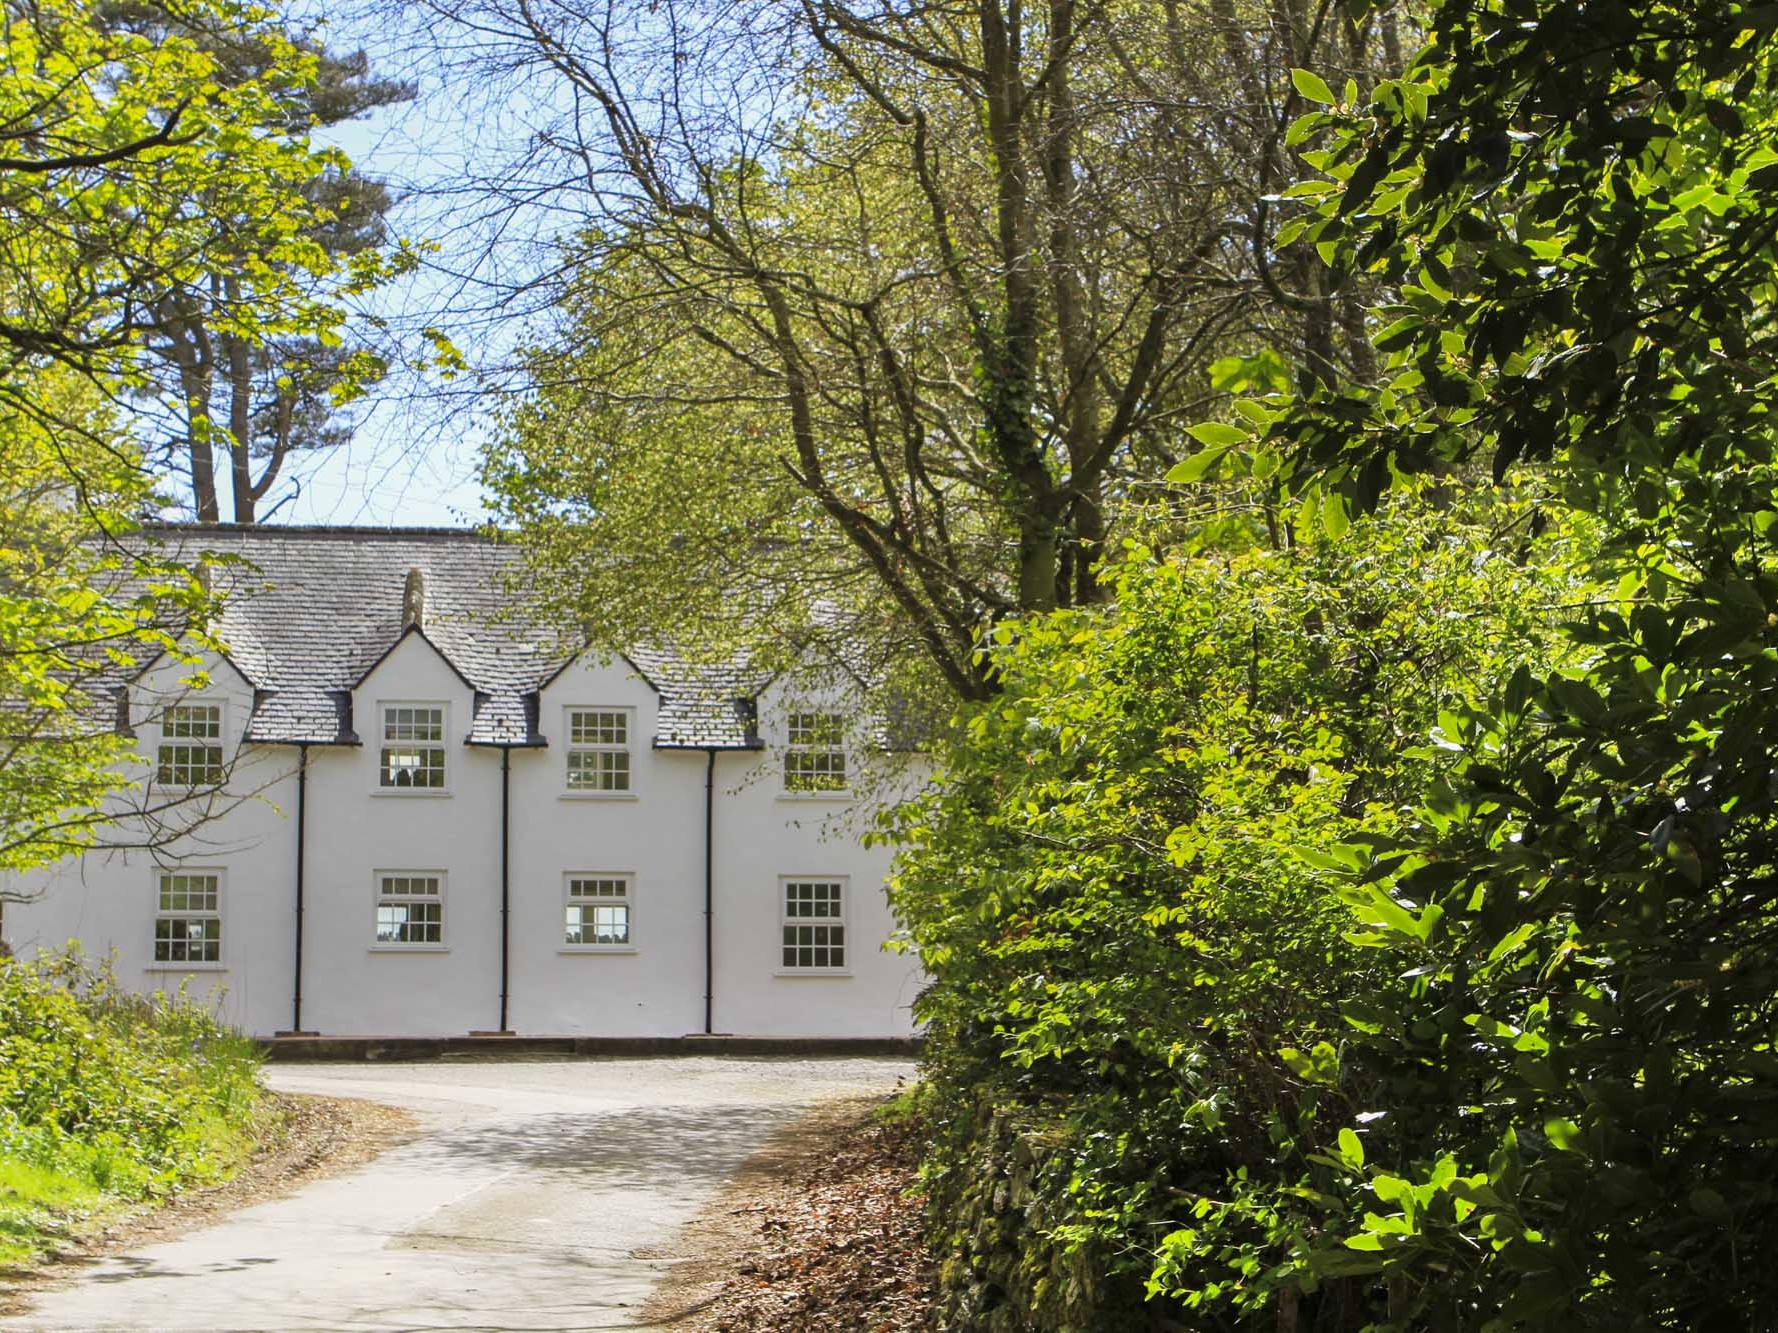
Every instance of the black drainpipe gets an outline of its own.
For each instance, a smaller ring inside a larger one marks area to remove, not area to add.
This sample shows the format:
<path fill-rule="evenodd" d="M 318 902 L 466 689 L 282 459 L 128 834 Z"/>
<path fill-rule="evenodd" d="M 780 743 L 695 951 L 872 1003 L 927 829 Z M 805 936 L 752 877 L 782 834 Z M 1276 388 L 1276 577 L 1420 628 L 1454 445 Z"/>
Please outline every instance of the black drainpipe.
<path fill-rule="evenodd" d="M 717 750 L 713 748 L 707 750 L 705 818 L 704 933 L 705 957 L 704 1035 L 713 1034 L 713 992 L 714 970 L 713 908 L 714 858 L 713 828 L 714 824 L 714 780 Z"/>
<path fill-rule="evenodd" d="M 299 759 L 296 821 L 294 969 L 294 988 L 292 1033 L 302 1033 L 303 960 L 305 898 L 305 875 L 307 743 L 298 743 Z"/>
<path fill-rule="evenodd" d="M 511 745 L 502 745 L 501 814 L 501 919 L 500 942 L 501 975 L 500 1007 L 498 1033 L 508 1034 L 509 978 L 510 857 L 509 852 L 510 765 Z"/>

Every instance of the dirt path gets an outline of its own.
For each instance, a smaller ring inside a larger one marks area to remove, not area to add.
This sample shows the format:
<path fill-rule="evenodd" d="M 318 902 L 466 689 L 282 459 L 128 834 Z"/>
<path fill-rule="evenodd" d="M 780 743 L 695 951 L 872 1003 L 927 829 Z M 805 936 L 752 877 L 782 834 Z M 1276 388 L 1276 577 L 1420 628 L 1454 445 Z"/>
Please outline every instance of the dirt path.
<path fill-rule="evenodd" d="M 269 1078 L 280 1091 L 378 1101 L 410 1112 L 418 1130 L 373 1127 L 362 1139 L 371 1160 L 223 1215 L 221 1211 L 176 1235 L 150 1234 L 74 1271 L 70 1282 L 30 1293 L 29 1311 L 0 1321 L 5 1330 L 111 1330 L 634 1329 L 649 1293 L 676 1265 L 660 1251 L 783 1128 L 830 1100 L 887 1094 L 911 1068 L 904 1060 L 704 1058 L 273 1066 Z"/>
<path fill-rule="evenodd" d="M 932 1327 L 933 1268 L 923 1238 L 921 1204 L 914 1191 L 920 1147 L 917 1126 L 881 1123 L 881 1097 L 831 1102 L 788 1127 L 761 1151 L 661 1252 L 676 1262 L 639 1312 L 646 1327 L 682 1333 L 924 1333 Z"/>
<path fill-rule="evenodd" d="M 270 1112 L 279 1122 L 260 1150 L 225 1183 L 190 1190 L 165 1203 L 122 1207 L 98 1220 L 77 1226 L 68 1241 L 42 1262 L 0 1273 L 0 1316 L 22 1314 L 36 1295 L 76 1282 L 85 1268 L 125 1250 L 176 1238 L 238 1210 L 290 1194 L 312 1182 L 363 1164 L 383 1151 L 413 1138 L 419 1122 L 406 1110 L 367 1100 L 272 1092 Z"/>

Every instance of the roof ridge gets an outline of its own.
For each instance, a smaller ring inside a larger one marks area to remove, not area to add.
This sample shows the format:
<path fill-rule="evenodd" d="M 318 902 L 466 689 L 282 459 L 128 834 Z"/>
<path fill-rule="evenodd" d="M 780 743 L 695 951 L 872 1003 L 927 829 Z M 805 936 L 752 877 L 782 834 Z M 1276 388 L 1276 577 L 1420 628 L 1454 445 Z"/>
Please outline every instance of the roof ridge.
<path fill-rule="evenodd" d="M 141 531 L 152 533 L 167 533 L 289 537 L 330 536 L 357 539 L 382 537 L 396 539 L 430 538 L 484 541 L 493 544 L 514 540 L 517 534 L 512 530 L 478 526 L 463 527 L 325 524 L 276 524 L 206 523 L 155 520 L 142 523 Z"/>

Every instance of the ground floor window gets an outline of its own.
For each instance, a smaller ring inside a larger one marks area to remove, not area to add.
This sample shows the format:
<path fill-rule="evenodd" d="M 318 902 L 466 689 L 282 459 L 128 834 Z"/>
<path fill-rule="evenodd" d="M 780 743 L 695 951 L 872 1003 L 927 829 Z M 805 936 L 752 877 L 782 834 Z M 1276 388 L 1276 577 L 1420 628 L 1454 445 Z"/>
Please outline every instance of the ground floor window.
<path fill-rule="evenodd" d="M 378 873 L 375 941 L 379 946 L 442 945 L 444 875 L 439 872 L 394 871 Z"/>
<path fill-rule="evenodd" d="M 215 964 L 220 962 L 221 922 L 221 872 L 217 870 L 180 870 L 157 871 L 157 900 L 154 927 L 154 962 L 159 963 Z"/>
<path fill-rule="evenodd" d="M 781 881 L 783 905 L 782 936 L 782 968 L 789 970 L 836 970 L 845 967 L 845 948 L 843 916 L 844 881 L 836 879 L 787 879 Z"/>
<path fill-rule="evenodd" d="M 628 875 L 576 873 L 566 876 L 565 945 L 579 947 L 618 947 L 631 945 L 631 915 L 633 899 L 633 878 Z"/>

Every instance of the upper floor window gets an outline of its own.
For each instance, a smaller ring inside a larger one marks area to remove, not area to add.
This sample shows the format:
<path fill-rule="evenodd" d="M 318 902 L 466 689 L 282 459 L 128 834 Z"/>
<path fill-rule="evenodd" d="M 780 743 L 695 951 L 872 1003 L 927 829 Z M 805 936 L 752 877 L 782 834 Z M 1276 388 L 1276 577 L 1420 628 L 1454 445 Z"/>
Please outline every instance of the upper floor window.
<path fill-rule="evenodd" d="M 382 707 L 382 734 L 379 786 L 386 789 L 407 790 L 442 790 L 446 787 L 445 708 L 442 704 L 387 704 Z"/>
<path fill-rule="evenodd" d="M 220 784 L 224 777 L 221 706 L 217 704 L 183 704 L 167 706 L 162 716 L 156 771 L 156 783 L 168 786 L 210 786 Z"/>
<path fill-rule="evenodd" d="M 569 791 L 599 793 L 628 793 L 631 789 L 631 714 L 629 709 L 607 708 L 570 708 L 568 712 L 567 784 Z"/>
<path fill-rule="evenodd" d="M 847 790 L 846 755 L 844 745 L 844 721 L 841 713 L 822 711 L 793 711 L 788 716 L 788 740 L 784 763 L 784 787 L 787 792 L 833 792 Z"/>
<path fill-rule="evenodd" d="M 631 945 L 631 916 L 632 882 L 628 875 L 588 875 L 574 874 L 567 877 L 564 944 L 571 947 L 622 947 Z"/>
<path fill-rule="evenodd" d="M 156 964 L 216 964 L 220 962 L 221 912 L 221 873 L 214 870 L 192 871 L 157 871 L 157 898 L 154 925 L 153 957 Z"/>

